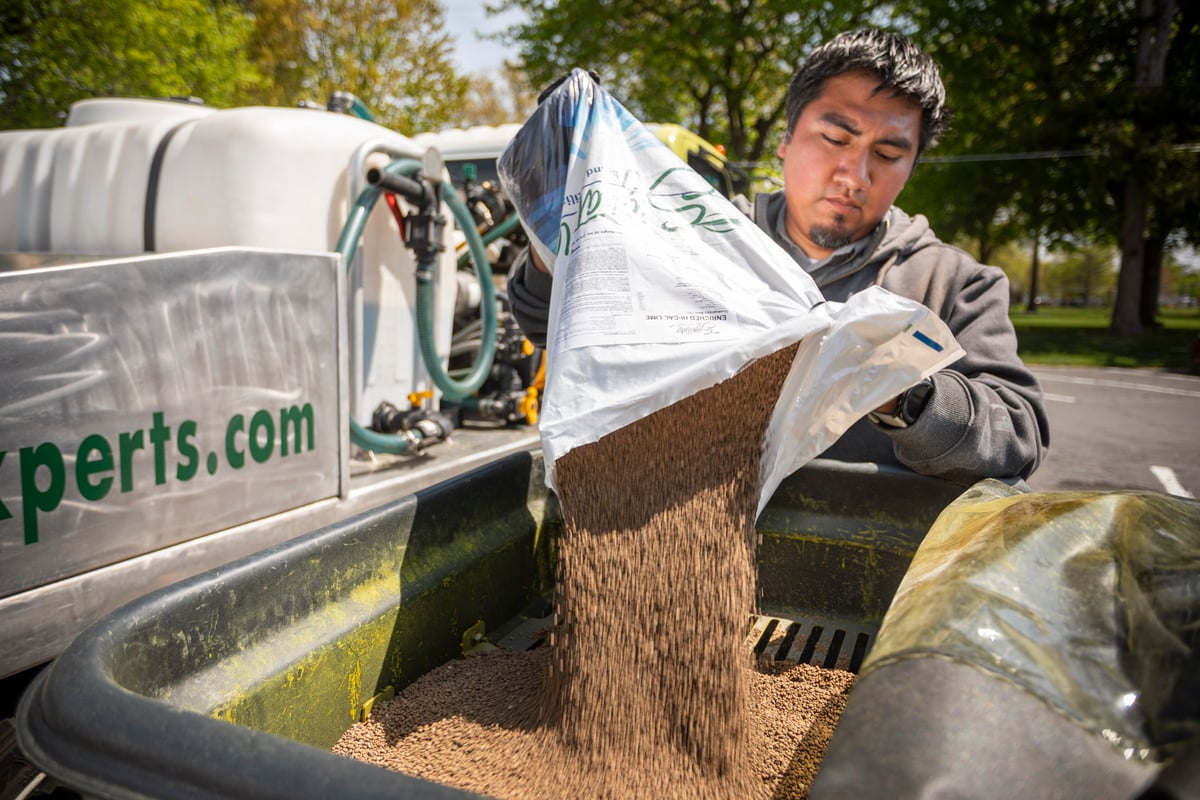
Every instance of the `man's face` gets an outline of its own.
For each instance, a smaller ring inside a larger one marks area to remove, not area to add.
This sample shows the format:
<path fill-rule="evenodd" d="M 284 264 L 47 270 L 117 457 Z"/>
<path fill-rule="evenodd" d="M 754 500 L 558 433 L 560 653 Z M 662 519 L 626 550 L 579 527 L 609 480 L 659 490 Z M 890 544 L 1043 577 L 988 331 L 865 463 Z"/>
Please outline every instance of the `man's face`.
<path fill-rule="evenodd" d="M 777 152 L 782 159 L 787 207 L 787 228 L 790 238 L 812 258 L 823 259 L 840 247 L 863 238 L 875 228 L 900 193 L 913 169 L 919 141 L 921 111 L 915 103 L 887 92 L 872 95 L 879 81 L 866 72 L 851 72 L 827 79 L 820 95 L 803 109 L 787 142 L 781 143 Z"/>

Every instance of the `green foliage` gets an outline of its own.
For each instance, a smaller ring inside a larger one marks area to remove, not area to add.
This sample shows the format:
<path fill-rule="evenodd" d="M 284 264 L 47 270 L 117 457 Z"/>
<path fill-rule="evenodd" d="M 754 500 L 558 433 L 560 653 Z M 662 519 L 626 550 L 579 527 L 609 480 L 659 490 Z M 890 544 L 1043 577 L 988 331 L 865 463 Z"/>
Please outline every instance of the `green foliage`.
<path fill-rule="evenodd" d="M 785 87 L 799 62 L 812 47 L 839 31 L 863 23 L 869 13 L 861 4 L 849 2 L 797 3 L 793 0 L 686 0 L 654 4 L 639 0 L 560 0 L 556 4 L 537 0 L 502 0 L 496 10 L 521 9 L 528 21 L 511 29 L 503 40 L 518 46 L 525 70 L 534 85 L 543 86 L 574 67 L 596 70 L 605 86 L 639 119 L 678 122 L 713 142 L 724 144 L 733 161 L 757 161 L 770 158 L 783 132 Z"/>
<path fill-rule="evenodd" d="M 262 81 L 242 92 L 237 99 L 240 105 L 291 106 L 306 98 L 307 86 L 316 81 L 315 65 L 310 58 L 307 41 L 310 28 L 314 23 L 314 15 L 303 0 L 249 0 L 244 4 L 253 21 L 253 29 L 247 43 L 247 55 L 263 77 Z"/>
<path fill-rule="evenodd" d="M 936 154 L 919 166 L 900 203 L 926 213 L 939 234 L 953 238 L 964 234 L 984 243 L 1035 238 L 1045 246 L 1072 242 L 1117 243 L 1131 218 L 1134 241 L 1140 243 L 1137 209 L 1128 207 L 1127 198 L 1141 198 L 1149 209 L 1143 236 L 1147 242 L 1195 241 L 1200 227 L 1200 106 L 1191 100 L 1200 70 L 1200 11 L 1195 4 L 1165 0 L 1015 0 L 1006 4 L 975 0 L 926 0 L 901 4 L 897 19 L 940 61 L 957 121 Z M 1148 38 L 1157 12 L 1174 9 L 1170 26 L 1159 39 Z M 1154 55 L 1164 58 L 1161 78 L 1141 71 Z M 1126 193 L 1131 181 L 1141 188 L 1140 196 Z M 1142 271 L 1140 259 L 1129 268 Z"/>
<path fill-rule="evenodd" d="M 458 118 L 469 89 L 470 79 L 458 75 L 452 63 L 452 41 L 445 29 L 444 12 L 438 0 L 250 0 L 247 4 L 257 23 L 250 47 L 255 62 L 269 80 L 261 87 L 244 95 L 242 101 L 276 105 L 291 105 L 305 101 L 326 105 L 334 92 L 350 92 L 366 105 L 378 123 L 407 134 L 436 129 Z"/>
<path fill-rule="evenodd" d="M 1088 128 L 1094 121 L 1098 101 L 1109 94 L 1123 75 L 1106 40 L 1114 26 L 1129 25 L 1115 16 L 1123 3 L 1079 0 L 1051 3 L 1038 0 L 1004 3 L 986 3 L 970 0 L 932 0 L 918 4 L 911 14 L 912 36 L 939 61 L 955 115 L 952 129 L 938 149 L 918 170 L 904 201 L 925 208 L 939 233 L 952 238 L 963 232 L 985 242 L 1000 242 L 1037 233 L 1043 245 L 1106 227 L 1096 225 L 1096 213 L 1110 204 L 1091 178 L 1102 161 L 1083 155 L 1095 147 Z"/>
<path fill-rule="evenodd" d="M 544 85 L 575 66 L 597 70 L 606 86 L 639 118 L 677 121 L 726 146 L 732 161 L 774 164 L 773 149 L 783 131 L 782 99 L 790 73 L 811 48 L 837 31 L 872 23 L 906 32 L 940 61 L 955 119 L 946 141 L 921 162 L 899 202 L 908 210 L 926 214 L 944 239 L 973 238 L 984 257 L 1004 242 L 1035 239 L 1045 246 L 1074 242 L 1116 243 L 1124 214 L 1121 184 L 1129 174 L 1144 174 L 1152 188 L 1151 236 L 1171 234 L 1193 242 L 1200 231 L 1200 104 L 1180 101 L 1197 84 L 1200 14 L 1195 3 L 1176 3 L 1163 88 L 1151 92 L 1135 75 L 1140 31 L 1138 0 L 916 0 L 895 2 L 866 11 L 861 4 L 738 0 L 645 3 L 640 0 L 496 0 L 495 10 L 520 9 L 528 21 L 511 29 L 503 39 L 517 46 L 533 84 Z"/>
<path fill-rule="evenodd" d="M 1200 263 L 1193 261 L 1187 262 L 1169 257 L 1165 259 L 1163 274 L 1162 293 L 1167 299 L 1168 304 L 1186 304 L 1193 308 L 1200 308 Z"/>
<path fill-rule="evenodd" d="M 289 106 L 305 100 L 325 105 L 335 91 L 355 94 L 381 124 L 409 133 L 433 129 L 458 118 L 470 83 L 456 73 L 451 61 L 452 43 L 444 24 L 444 11 L 436 0 L 125 0 L 0 0 L 0 128 L 48 127 L 61 124 L 74 101 L 95 96 L 195 96 L 216 107 L 253 104 Z"/>
<path fill-rule="evenodd" d="M 1115 280 L 1115 253 L 1112 247 L 1093 246 L 1069 249 L 1059 261 L 1046 264 L 1046 275 L 1041 288 L 1043 296 L 1053 298 L 1063 304 L 1089 306 L 1095 305 L 1106 306 L 1110 304 Z"/>
<path fill-rule="evenodd" d="M 506 64 L 500 70 L 499 75 L 493 76 L 483 73 L 473 76 L 466 101 L 453 124 L 457 127 L 467 127 L 479 125 L 497 125 L 505 123 L 520 123 L 526 120 L 536 107 L 536 92 L 532 91 L 523 73 L 513 66 Z"/>
<path fill-rule="evenodd" d="M 968 252 L 974 252 L 981 262 L 999 267 L 1009 279 L 1010 287 L 1010 302 L 1015 303 L 1021 302 L 1028 296 L 1031 267 L 1031 253 L 1014 242 L 1008 242 L 990 249 L 986 258 L 979 255 L 976 248 L 967 247 Z"/>
<path fill-rule="evenodd" d="M 0 128 L 48 127 L 61 124 L 73 102 L 95 96 L 195 96 L 217 106 L 229 104 L 237 92 L 259 79 L 242 51 L 253 24 L 234 0 L 161 0 L 152 3 L 135 0 L 0 0 Z"/>

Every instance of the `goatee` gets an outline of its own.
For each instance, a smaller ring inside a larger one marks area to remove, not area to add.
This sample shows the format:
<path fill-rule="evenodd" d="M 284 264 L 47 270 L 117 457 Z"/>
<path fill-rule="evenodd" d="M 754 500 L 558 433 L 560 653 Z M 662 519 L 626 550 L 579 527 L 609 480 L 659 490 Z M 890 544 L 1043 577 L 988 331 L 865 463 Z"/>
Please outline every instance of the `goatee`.
<path fill-rule="evenodd" d="M 838 218 L 832 226 L 813 226 L 809 235 L 809 239 L 818 246 L 830 250 L 836 250 L 853 242 L 852 233 L 840 227 L 844 220 Z"/>

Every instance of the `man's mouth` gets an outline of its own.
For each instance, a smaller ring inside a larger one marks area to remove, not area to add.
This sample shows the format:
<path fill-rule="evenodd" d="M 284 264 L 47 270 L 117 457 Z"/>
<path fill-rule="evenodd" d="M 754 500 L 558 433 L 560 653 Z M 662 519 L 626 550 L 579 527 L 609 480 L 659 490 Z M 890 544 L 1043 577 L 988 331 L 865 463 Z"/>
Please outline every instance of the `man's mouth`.
<path fill-rule="evenodd" d="M 831 205 L 835 211 L 841 214 L 845 214 L 860 211 L 861 206 L 848 196 L 826 196 L 825 201 Z"/>

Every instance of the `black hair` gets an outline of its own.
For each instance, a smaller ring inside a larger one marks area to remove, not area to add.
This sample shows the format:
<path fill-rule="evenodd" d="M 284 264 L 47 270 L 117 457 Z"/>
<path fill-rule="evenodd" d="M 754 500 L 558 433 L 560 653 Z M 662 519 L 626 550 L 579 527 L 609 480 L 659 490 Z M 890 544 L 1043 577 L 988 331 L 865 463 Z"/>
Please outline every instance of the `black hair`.
<path fill-rule="evenodd" d="M 813 51 L 797 70 L 789 84 L 786 101 L 787 125 L 785 141 L 789 141 L 796 123 L 805 106 L 818 97 L 828 79 L 849 72 L 862 71 L 874 75 L 880 82 L 875 92 L 891 91 L 914 102 L 921 110 L 920 140 L 918 144 L 918 156 L 927 148 L 933 146 L 948 128 L 950 112 L 945 103 L 945 91 L 936 61 L 901 34 L 870 28 L 864 28 L 839 34 Z"/>

